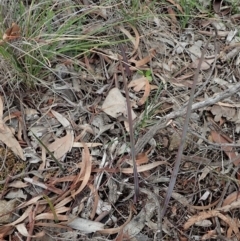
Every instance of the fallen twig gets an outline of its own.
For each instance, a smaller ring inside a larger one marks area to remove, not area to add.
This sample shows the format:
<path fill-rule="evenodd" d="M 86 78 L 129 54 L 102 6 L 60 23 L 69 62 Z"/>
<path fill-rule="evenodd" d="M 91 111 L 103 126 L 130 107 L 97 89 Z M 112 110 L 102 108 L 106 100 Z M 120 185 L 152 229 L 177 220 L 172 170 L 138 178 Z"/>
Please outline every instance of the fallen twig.
<path fill-rule="evenodd" d="M 178 117 L 183 116 L 186 114 L 186 108 L 181 108 L 180 110 L 172 112 L 159 120 L 158 120 L 156 124 L 150 128 L 148 132 L 138 141 L 135 147 L 135 151 L 137 155 L 141 150 L 142 150 L 149 141 L 157 132 L 159 130 L 165 128 L 170 120 Z M 209 106 L 215 104 L 220 101 L 229 97 L 236 93 L 240 90 L 240 82 L 238 82 L 232 87 L 213 97 L 207 99 L 203 101 L 196 103 L 192 105 L 192 111 L 195 110 Z"/>

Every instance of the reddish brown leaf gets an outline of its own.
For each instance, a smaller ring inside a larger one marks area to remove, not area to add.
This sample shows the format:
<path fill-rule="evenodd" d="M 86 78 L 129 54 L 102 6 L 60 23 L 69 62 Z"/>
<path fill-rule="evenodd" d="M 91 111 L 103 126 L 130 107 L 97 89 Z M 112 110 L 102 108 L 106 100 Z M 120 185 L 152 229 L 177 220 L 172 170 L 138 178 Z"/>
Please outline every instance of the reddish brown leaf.
<path fill-rule="evenodd" d="M 176 7 L 177 7 L 178 11 L 179 10 L 183 15 L 184 13 L 181 6 L 173 1 L 174 0 L 166 0 L 172 4 Z"/>
<path fill-rule="evenodd" d="M 222 207 L 227 206 L 225 205 L 230 205 L 232 202 L 237 201 L 240 197 L 239 193 L 240 192 L 236 191 L 232 193 L 227 196 L 223 202 Z"/>
<path fill-rule="evenodd" d="M 16 39 L 20 37 L 20 28 L 16 23 L 12 23 L 12 27 L 7 29 L 5 33 L 3 35 L 3 40 L 6 41 L 12 40 Z"/>
<path fill-rule="evenodd" d="M 215 13 L 219 13 L 220 11 L 221 6 L 222 2 L 222 0 L 214 0 L 213 3 L 213 9 Z"/>
<path fill-rule="evenodd" d="M 233 149 L 233 147 L 227 146 L 223 146 L 221 147 L 222 149 L 229 158 L 230 160 L 234 160 L 234 162 L 233 162 L 236 167 L 240 162 L 240 156 L 238 159 Z M 220 134 L 219 133 L 215 131 L 211 131 L 211 136 L 212 140 L 216 143 L 223 144 L 227 144 L 232 143 L 230 142 Z"/>

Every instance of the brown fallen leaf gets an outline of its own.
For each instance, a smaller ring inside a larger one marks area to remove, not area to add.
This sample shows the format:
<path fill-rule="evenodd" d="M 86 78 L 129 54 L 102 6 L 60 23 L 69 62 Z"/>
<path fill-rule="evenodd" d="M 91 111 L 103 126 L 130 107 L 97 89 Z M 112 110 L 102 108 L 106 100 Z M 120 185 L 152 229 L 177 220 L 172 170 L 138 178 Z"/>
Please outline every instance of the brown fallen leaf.
<path fill-rule="evenodd" d="M 23 154 L 23 151 L 19 143 L 14 136 L 11 130 L 4 122 L 2 118 L 3 116 L 3 105 L 2 98 L 0 95 L 0 141 L 2 141 L 7 147 L 13 151 L 15 155 L 19 157 L 23 160 L 25 160 L 25 158 Z"/>
<path fill-rule="evenodd" d="M 197 222 L 210 218 L 214 217 L 218 217 L 228 224 L 232 229 L 238 238 L 239 240 L 240 236 L 240 235 L 237 223 L 231 218 L 220 213 L 219 211 L 215 210 L 210 210 L 212 211 L 204 212 L 200 212 L 199 214 L 195 215 L 188 219 L 188 220 L 183 226 L 184 230 L 186 230 L 188 229 Z"/>
<path fill-rule="evenodd" d="M 48 148 L 50 152 L 54 152 L 54 155 L 56 159 L 58 159 L 64 156 L 70 149 L 72 145 L 71 146 L 72 139 L 73 139 L 71 134 L 69 133 L 67 133 L 64 137 L 58 138 L 52 143 L 48 145 Z"/>
<path fill-rule="evenodd" d="M 168 163 L 164 161 L 156 161 L 156 162 L 144 165 L 138 166 L 137 169 L 138 172 L 144 172 L 152 169 L 160 165 L 164 165 L 162 164 L 168 165 Z M 126 174 L 130 174 L 133 173 L 133 167 L 129 168 L 120 168 L 121 172 Z"/>
<path fill-rule="evenodd" d="M 224 6 L 224 8 L 222 8 L 222 6 L 223 0 L 214 0 L 213 3 L 213 8 L 214 12 L 218 14 L 219 15 L 224 16 L 230 13 L 231 9 L 231 7 L 229 6 Z"/>
<path fill-rule="evenodd" d="M 20 28 L 16 23 L 12 23 L 12 27 L 8 28 L 4 34 L 3 35 L 3 39 L 2 37 L 3 41 L 5 41 L 14 40 L 20 37 Z"/>
<path fill-rule="evenodd" d="M 31 235 L 28 231 L 26 227 L 26 224 L 25 223 L 21 223 L 21 224 L 16 225 L 16 228 L 21 235 L 27 237 L 31 236 L 31 238 L 35 238 L 37 239 L 42 238 L 45 234 L 45 232 L 43 231 L 38 232 L 40 233 L 36 233 L 33 235 Z"/>
<path fill-rule="evenodd" d="M 213 3 L 213 9 L 215 13 L 220 13 L 221 3 L 222 5 L 222 0 L 214 0 Z"/>
<path fill-rule="evenodd" d="M 145 88 L 144 93 L 141 99 L 139 100 L 138 105 L 140 105 L 140 106 L 144 104 L 147 100 L 147 99 L 150 94 L 150 89 L 151 91 L 150 85 L 148 80 L 146 80 L 145 83 Z"/>
<path fill-rule="evenodd" d="M 149 83 L 148 79 L 146 77 L 142 77 L 131 81 L 128 86 L 128 88 L 133 87 L 135 88 L 133 88 L 135 92 L 139 92 L 139 91 L 144 89 L 144 93 L 140 100 L 139 99 L 138 105 L 143 105 L 146 101 L 149 95 L 150 95 L 151 87 L 152 87 Z M 151 89 L 155 89 L 154 87 Z"/>
<path fill-rule="evenodd" d="M 139 153 L 136 157 L 136 164 L 139 165 L 145 164 L 148 163 L 149 159 L 148 156 L 148 152 L 143 152 L 145 153 Z"/>
<path fill-rule="evenodd" d="M 89 180 L 91 175 L 92 165 L 92 157 L 90 154 L 88 147 L 83 143 L 84 145 L 84 149 L 82 153 L 82 167 L 80 172 L 78 176 L 73 185 L 79 184 L 77 183 L 81 181 L 82 181 L 80 186 L 76 191 L 74 190 L 71 195 L 74 197 L 82 191 L 87 184 Z"/>
<path fill-rule="evenodd" d="M 71 130 L 71 125 L 69 121 L 64 117 L 60 114 L 52 110 L 51 111 L 51 112 L 61 124 L 65 127 L 66 131 L 67 134 L 63 137 L 62 138 L 58 138 L 52 143 L 47 146 L 49 150 L 49 151 L 54 152 L 54 155 L 56 159 L 58 159 L 65 155 L 66 153 L 70 151 L 73 145 L 74 135 L 72 128 Z"/>
<path fill-rule="evenodd" d="M 201 240 L 209 240 L 210 239 L 217 234 L 217 231 L 215 230 L 210 230 L 205 234 L 203 235 Z"/>
<path fill-rule="evenodd" d="M 237 156 L 233 149 L 233 147 L 229 146 L 223 146 L 221 147 L 222 149 L 229 158 L 231 160 L 236 160 L 233 162 L 236 167 L 240 162 L 240 158 L 237 158 Z M 230 140 L 228 140 L 219 133 L 215 131 L 211 131 L 211 136 L 212 140 L 216 143 L 223 144 L 233 143 L 228 141 Z"/>
<path fill-rule="evenodd" d="M 146 79 L 148 78 L 145 77 L 142 77 L 135 79 L 131 81 L 128 85 L 128 88 L 135 87 L 132 89 L 136 92 L 140 92 L 138 91 L 144 90 L 144 87 L 146 83 Z"/>
<path fill-rule="evenodd" d="M 169 6 L 167 10 L 169 15 L 171 19 L 171 27 L 172 31 L 176 31 L 176 25 L 178 21 L 177 20 L 175 11 L 170 7 Z"/>
<path fill-rule="evenodd" d="M 132 209 L 130 209 L 130 213 L 128 218 L 125 223 L 120 226 L 120 227 L 105 229 L 99 231 L 99 233 L 104 234 L 114 234 L 118 233 L 131 221 L 132 215 Z"/>
<path fill-rule="evenodd" d="M 134 46 L 134 49 L 130 55 L 132 56 L 137 50 L 140 42 L 140 36 L 136 28 L 132 25 L 128 23 L 128 24 L 132 29 L 135 35 L 135 38 L 133 37 L 129 31 L 122 26 L 120 26 L 118 27 L 121 32 L 122 30 L 122 34 L 123 33 L 127 36 Z"/>
<path fill-rule="evenodd" d="M 184 14 L 184 12 L 181 6 L 173 1 L 174 0 L 166 0 L 175 6 L 175 8 L 176 6 L 178 10 L 183 14 Z"/>
<path fill-rule="evenodd" d="M 136 59 L 132 58 L 129 60 L 129 63 L 133 63 L 134 65 L 135 66 L 130 68 L 130 69 L 137 70 L 135 69 L 140 67 L 143 66 L 151 61 L 151 59 L 155 56 L 156 52 L 156 50 L 154 49 L 150 49 L 149 52 L 150 52 L 149 55 L 148 55 L 143 58 L 139 60 L 134 60 Z"/>
<path fill-rule="evenodd" d="M 227 205 L 230 205 L 231 203 L 240 199 L 240 196 L 238 191 L 236 191 L 228 195 L 225 199 L 222 204 L 222 208 L 223 207 Z"/>

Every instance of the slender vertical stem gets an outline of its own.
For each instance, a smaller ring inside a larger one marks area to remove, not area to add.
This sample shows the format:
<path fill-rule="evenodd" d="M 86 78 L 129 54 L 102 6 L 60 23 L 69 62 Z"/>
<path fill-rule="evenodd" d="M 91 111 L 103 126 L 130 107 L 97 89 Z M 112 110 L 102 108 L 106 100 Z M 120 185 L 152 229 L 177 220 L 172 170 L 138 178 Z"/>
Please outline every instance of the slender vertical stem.
<path fill-rule="evenodd" d="M 201 65 L 204 59 L 204 57 L 207 47 L 209 43 L 210 39 L 209 40 L 203 50 L 196 70 L 195 73 L 192 87 L 188 104 L 187 109 L 186 117 L 184 122 L 183 131 L 181 137 L 180 145 L 178 149 L 178 153 L 177 154 L 175 163 L 171 177 L 169 185 L 162 209 L 162 218 L 164 217 L 166 210 L 170 200 L 171 194 L 172 196 L 173 189 L 175 185 L 177 176 L 178 173 L 181 160 L 187 133 L 192 107 L 194 96 L 195 91 L 198 78 Z"/>
<path fill-rule="evenodd" d="M 131 155 L 133 163 L 134 181 L 135 193 L 134 198 L 134 202 L 138 202 L 137 201 L 139 194 L 139 185 L 138 174 L 136 164 L 135 144 L 134 135 L 133 121 L 132 118 L 131 105 L 127 84 L 127 80 L 125 74 L 123 70 L 123 64 L 127 75 L 128 79 L 131 75 L 130 69 L 128 64 L 126 55 L 122 45 L 120 45 L 120 48 L 123 59 L 123 63 L 120 59 L 120 62 L 122 73 L 124 84 L 126 97 L 127 109 L 128 118 L 129 128 L 130 139 L 131 149 Z"/>

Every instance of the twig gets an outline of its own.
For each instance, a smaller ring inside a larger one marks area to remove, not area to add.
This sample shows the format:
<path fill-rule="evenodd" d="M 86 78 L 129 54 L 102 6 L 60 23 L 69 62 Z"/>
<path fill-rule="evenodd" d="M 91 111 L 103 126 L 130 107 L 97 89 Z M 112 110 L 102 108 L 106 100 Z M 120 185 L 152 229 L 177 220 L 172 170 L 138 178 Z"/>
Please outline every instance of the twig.
<path fill-rule="evenodd" d="M 133 164 L 134 178 L 134 183 L 135 191 L 134 200 L 136 203 L 139 195 L 139 183 L 137 170 L 136 163 L 135 143 L 134 138 L 133 123 L 132 119 L 131 104 L 128 91 L 127 82 L 123 69 L 123 65 L 124 65 L 127 76 L 129 78 L 131 74 L 127 61 L 126 55 L 122 45 L 120 45 L 120 48 L 123 59 L 123 62 L 120 60 L 121 69 L 124 83 L 125 91 L 127 105 L 127 109 L 129 128 L 130 139 L 131 149 L 131 155 Z"/>
<path fill-rule="evenodd" d="M 58 167 L 51 167 L 53 168 L 42 169 L 37 171 L 23 172 L 14 176 L 9 177 L 11 181 L 15 180 L 19 178 L 22 178 L 26 176 L 31 174 L 34 175 L 37 173 L 49 170 L 57 170 L 60 168 Z M 8 178 L 5 179 L 0 181 L 0 185 L 1 185 L 6 183 Z"/>
<path fill-rule="evenodd" d="M 180 110 L 172 112 L 164 117 L 157 121 L 155 125 L 151 127 L 147 133 L 138 141 L 135 147 L 135 153 L 137 154 L 142 150 L 152 137 L 156 134 L 158 130 L 165 128 L 170 120 L 178 117 L 183 116 L 186 114 L 186 108 L 181 108 Z M 238 82 L 232 87 L 213 97 L 209 98 L 206 100 L 196 103 L 192 105 L 192 111 L 195 110 L 212 105 L 218 102 L 231 96 L 236 93 L 240 90 L 240 82 Z"/>

